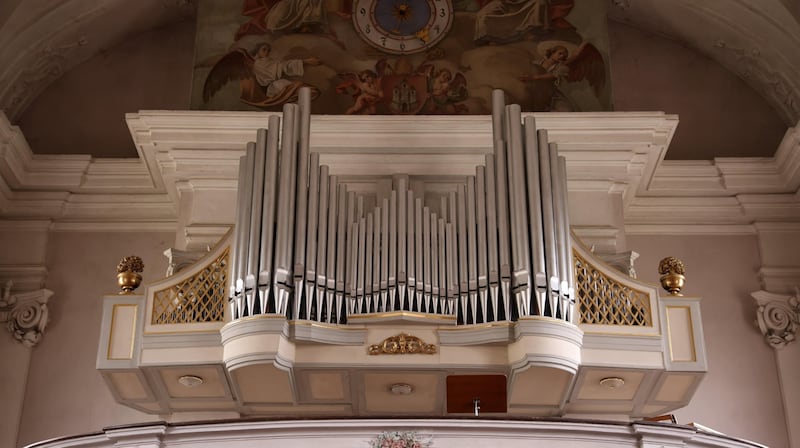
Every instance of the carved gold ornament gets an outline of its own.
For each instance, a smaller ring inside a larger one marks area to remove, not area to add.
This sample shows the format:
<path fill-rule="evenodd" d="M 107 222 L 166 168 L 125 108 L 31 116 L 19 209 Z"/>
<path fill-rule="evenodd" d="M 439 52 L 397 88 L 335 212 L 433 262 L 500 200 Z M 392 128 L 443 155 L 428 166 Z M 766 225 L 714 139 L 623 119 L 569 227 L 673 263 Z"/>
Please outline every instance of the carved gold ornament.
<path fill-rule="evenodd" d="M 666 257 L 660 261 L 658 270 L 661 275 L 660 280 L 662 287 L 671 294 L 681 296 L 681 291 L 685 283 L 685 266 L 682 261 L 674 257 Z"/>
<path fill-rule="evenodd" d="M 436 345 L 424 343 L 420 338 L 403 333 L 387 338 L 379 344 L 369 346 L 369 355 L 390 354 L 435 354 L 437 350 Z"/>
<path fill-rule="evenodd" d="M 134 255 L 122 258 L 116 268 L 118 285 L 119 285 L 121 289 L 120 294 L 131 294 L 141 283 L 143 277 L 139 274 L 143 272 L 144 266 L 142 259 L 139 257 Z"/>

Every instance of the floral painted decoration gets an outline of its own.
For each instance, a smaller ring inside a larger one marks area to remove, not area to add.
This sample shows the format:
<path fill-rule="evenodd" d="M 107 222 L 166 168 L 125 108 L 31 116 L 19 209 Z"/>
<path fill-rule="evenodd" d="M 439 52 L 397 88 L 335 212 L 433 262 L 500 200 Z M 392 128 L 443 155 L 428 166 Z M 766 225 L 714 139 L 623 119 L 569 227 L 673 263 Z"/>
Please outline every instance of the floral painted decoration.
<path fill-rule="evenodd" d="M 431 446 L 432 442 L 430 437 L 424 437 L 413 431 L 386 431 L 379 434 L 370 441 L 370 448 L 427 448 Z"/>

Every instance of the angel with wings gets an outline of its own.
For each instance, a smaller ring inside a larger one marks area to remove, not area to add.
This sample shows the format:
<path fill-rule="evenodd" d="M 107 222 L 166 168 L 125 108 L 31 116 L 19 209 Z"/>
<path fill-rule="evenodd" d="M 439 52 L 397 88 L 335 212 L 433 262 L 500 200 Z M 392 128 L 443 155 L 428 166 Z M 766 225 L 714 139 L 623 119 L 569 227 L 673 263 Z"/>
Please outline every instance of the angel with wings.
<path fill-rule="evenodd" d="M 356 74 L 352 73 L 339 74 L 339 76 L 345 80 L 336 87 L 338 93 L 350 93 L 354 99 L 354 104 L 345 111 L 345 114 L 375 114 L 377 110 L 376 106 L 383 99 L 383 93 L 380 82 L 381 78 L 375 71 L 367 69 Z"/>
<path fill-rule="evenodd" d="M 566 83 L 578 82 L 586 80 L 593 89 L 595 94 L 599 96 L 606 82 L 606 72 L 602 56 L 597 48 L 590 43 L 584 42 L 571 54 L 564 45 L 555 45 L 545 50 L 544 58 L 533 62 L 531 73 L 523 75 L 518 79 L 531 83 L 532 95 L 532 111 L 575 111 L 576 107 L 562 91 L 560 87 Z"/>
<path fill-rule="evenodd" d="M 224 86 L 230 82 L 238 80 L 240 85 L 240 100 L 249 105 L 264 109 L 271 108 L 289 102 L 296 101 L 298 90 L 304 86 L 310 87 L 312 100 L 321 94 L 319 89 L 296 78 L 303 76 L 305 65 L 319 65 L 320 61 L 316 58 L 278 60 L 270 57 L 271 47 L 268 43 L 261 43 L 253 54 L 242 48 L 237 48 L 222 56 L 214 65 L 205 80 L 203 91 L 203 98 L 206 103 Z"/>
<path fill-rule="evenodd" d="M 454 75 L 449 69 L 445 68 L 437 69 L 432 65 L 422 65 L 419 71 L 427 75 L 429 95 L 422 112 L 430 114 L 462 114 L 468 112 L 468 108 L 461 102 L 467 99 L 468 95 L 466 79 L 462 73 L 458 72 Z"/>

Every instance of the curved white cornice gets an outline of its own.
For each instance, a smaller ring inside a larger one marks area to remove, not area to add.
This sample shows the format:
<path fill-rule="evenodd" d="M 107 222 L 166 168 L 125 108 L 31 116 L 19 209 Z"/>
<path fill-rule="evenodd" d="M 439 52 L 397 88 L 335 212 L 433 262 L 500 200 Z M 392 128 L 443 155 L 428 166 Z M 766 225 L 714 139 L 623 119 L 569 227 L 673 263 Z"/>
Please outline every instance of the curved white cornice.
<path fill-rule="evenodd" d="M 609 9 L 609 15 L 614 20 L 621 21 L 672 38 L 701 52 L 744 79 L 748 84 L 770 102 L 781 114 L 787 124 L 791 125 L 800 119 L 800 60 L 797 56 L 797 50 L 800 46 L 800 24 L 779 0 L 766 0 L 755 3 L 745 0 L 720 0 L 712 2 L 702 2 L 691 0 L 677 0 L 666 2 L 659 0 L 638 0 L 634 1 L 612 1 L 615 6 Z"/>
<path fill-rule="evenodd" d="M 223 445 L 230 448 L 249 447 L 257 445 L 284 444 L 291 440 L 291 446 L 302 447 L 318 446 L 322 443 L 332 446 L 370 446 L 370 441 L 383 431 L 414 431 L 422 438 L 431 442 L 431 448 L 447 448 L 463 446 L 492 446 L 500 448 L 566 446 L 584 448 L 604 446 L 632 447 L 636 446 L 649 447 L 764 448 L 763 445 L 688 426 L 644 422 L 618 423 L 568 419 L 506 420 L 463 419 L 356 419 L 212 422 L 175 424 L 157 423 L 112 427 L 95 434 L 63 438 L 32 444 L 29 448 L 144 446 L 175 447 L 180 446 L 211 447 Z"/>
<path fill-rule="evenodd" d="M 189 1 L 171 0 L 143 0 L 132 2 L 121 0 L 105 0 L 100 2 L 91 0 L 49 0 L 36 2 L 21 2 L 0 30 L 0 87 L 0 109 L 14 121 L 45 88 L 69 70 L 123 39 L 190 13 L 193 8 Z"/>

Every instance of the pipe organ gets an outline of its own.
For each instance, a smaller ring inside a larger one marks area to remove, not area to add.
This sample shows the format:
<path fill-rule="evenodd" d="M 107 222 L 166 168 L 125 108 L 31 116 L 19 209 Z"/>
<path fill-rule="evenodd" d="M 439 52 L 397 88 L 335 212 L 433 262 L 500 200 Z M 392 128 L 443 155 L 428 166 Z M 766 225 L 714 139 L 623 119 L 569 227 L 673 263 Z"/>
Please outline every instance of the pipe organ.
<path fill-rule="evenodd" d="M 436 200 L 412 188 L 409 174 L 393 175 L 391 192 L 375 201 L 367 201 L 320 163 L 319 154 L 309 148 L 310 124 L 310 91 L 302 89 L 297 104 L 284 105 L 282 116 L 270 116 L 267 129 L 258 130 L 256 141 L 248 144 L 239 166 L 239 184 L 230 294 L 231 319 L 264 314 L 336 324 L 346 324 L 348 316 L 402 311 L 454 317 L 459 325 L 518 319 L 527 316 L 546 316 L 569 321 L 574 318 L 574 277 L 567 207 L 566 162 L 531 116 L 522 117 L 519 105 L 505 105 L 503 91 L 493 91 L 493 151 L 485 156 L 485 163 Z"/>

